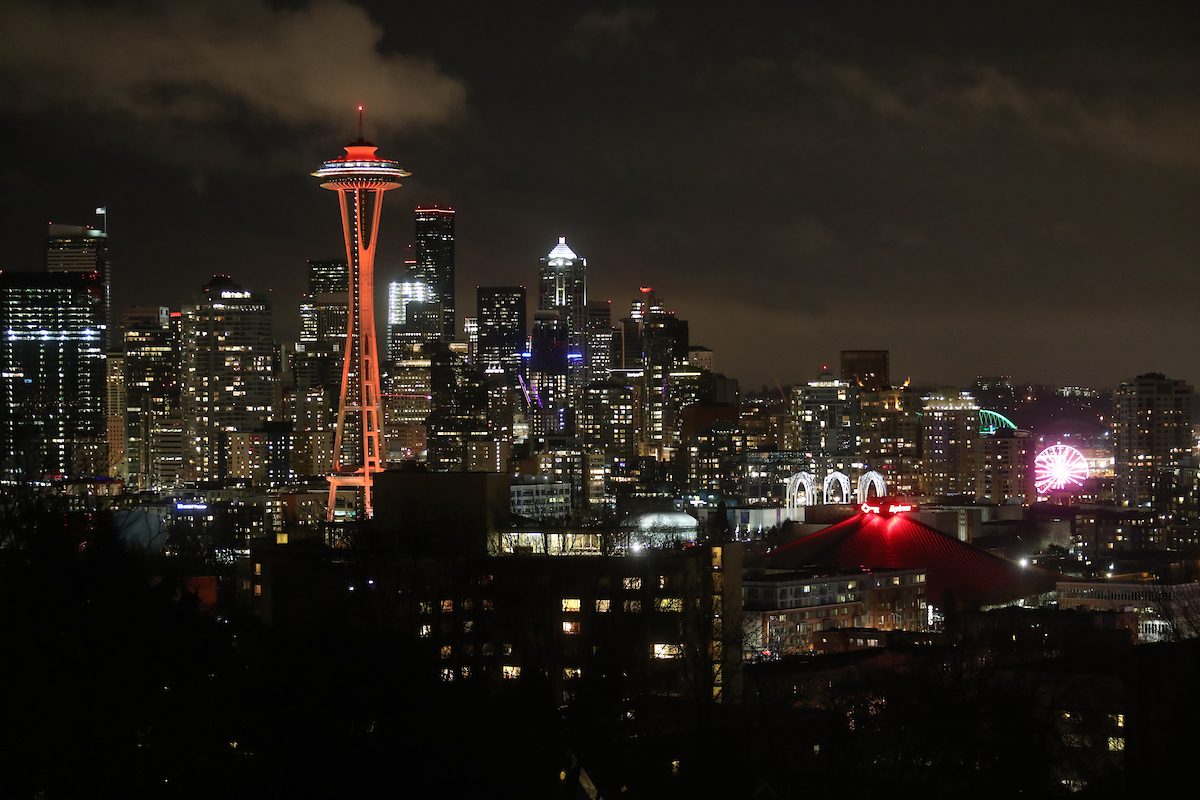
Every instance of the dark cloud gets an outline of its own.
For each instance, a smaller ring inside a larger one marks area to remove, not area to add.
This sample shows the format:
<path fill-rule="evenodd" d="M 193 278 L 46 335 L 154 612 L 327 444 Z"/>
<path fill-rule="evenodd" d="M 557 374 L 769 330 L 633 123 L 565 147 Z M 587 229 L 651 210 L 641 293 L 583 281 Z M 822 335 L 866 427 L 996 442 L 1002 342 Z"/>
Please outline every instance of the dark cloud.
<path fill-rule="evenodd" d="M 577 57 L 585 57 L 604 50 L 622 48 L 634 42 L 657 18 L 657 11 L 641 8 L 623 7 L 615 12 L 588 11 L 576 22 L 562 47 L 563 53 Z"/>
<path fill-rule="evenodd" d="M 904 64 L 886 74 L 876 74 L 853 62 L 839 62 L 809 52 L 792 63 L 794 75 L 806 86 L 823 94 L 845 116 L 866 114 L 886 122 L 969 130 L 989 129 L 1000 126 L 1052 141 L 1161 165 L 1200 166 L 1200 153 L 1194 145 L 1200 136 L 1200 104 L 1195 97 L 1147 102 L 1145 97 L 1124 97 L 1119 94 L 1093 98 L 1070 88 L 1029 84 L 995 66 L 976 63 L 957 64 Z"/>
<path fill-rule="evenodd" d="M 318 132 L 345 131 L 356 103 L 366 104 L 373 130 L 394 131 L 443 123 L 462 113 L 466 90 L 461 82 L 445 75 L 431 61 L 378 50 L 383 31 L 362 8 L 342 0 L 321 0 L 292 9 L 277 8 L 259 0 L 222 0 L 218 2 L 122 2 L 99 7 L 70 3 L 6 3 L 0 7 L 0 95 L 10 110 L 30 112 L 70 108 L 71 113 L 119 123 L 122 133 L 139 124 L 156 133 L 197 129 L 224 142 L 223 127 L 259 120 L 263 125 Z"/>

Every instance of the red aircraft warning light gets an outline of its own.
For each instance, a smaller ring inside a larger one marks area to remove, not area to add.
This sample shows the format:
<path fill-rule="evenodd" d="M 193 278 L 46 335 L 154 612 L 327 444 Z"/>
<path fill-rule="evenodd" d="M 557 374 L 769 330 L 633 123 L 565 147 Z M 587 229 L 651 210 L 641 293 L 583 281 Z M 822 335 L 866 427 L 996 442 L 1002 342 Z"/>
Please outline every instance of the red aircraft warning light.
<path fill-rule="evenodd" d="M 369 519 L 373 514 L 372 499 L 373 474 L 384 470 L 381 454 L 382 423 L 374 308 L 374 263 L 383 192 L 400 187 L 400 179 L 412 174 L 400 168 L 398 163 L 376 156 L 377 147 L 362 136 L 362 109 L 359 105 L 359 137 L 345 146 L 346 154 L 326 162 L 312 175 L 322 179 L 321 187 L 338 192 L 349 273 L 349 312 L 332 464 L 329 476 L 330 488 L 326 518 L 333 522 L 338 487 L 357 487 L 356 512 Z"/>

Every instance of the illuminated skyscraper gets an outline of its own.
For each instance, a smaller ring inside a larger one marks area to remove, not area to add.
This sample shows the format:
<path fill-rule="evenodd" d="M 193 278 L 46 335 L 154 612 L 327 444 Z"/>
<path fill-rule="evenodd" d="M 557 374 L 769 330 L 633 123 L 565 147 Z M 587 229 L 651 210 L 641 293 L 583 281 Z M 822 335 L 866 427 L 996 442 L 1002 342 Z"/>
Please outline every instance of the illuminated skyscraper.
<path fill-rule="evenodd" d="M 587 268 L 586 260 L 580 257 L 566 244 L 565 237 L 560 237 L 557 245 L 540 262 L 538 311 L 557 311 L 560 324 L 565 331 L 568 356 L 570 361 L 568 379 L 569 389 L 573 396 L 579 396 L 588 372 L 585 355 L 586 348 Z"/>
<path fill-rule="evenodd" d="M 309 260 L 309 284 L 301 302 L 300 342 L 335 346 L 339 353 L 344 349 L 349 305 L 349 270 L 345 259 Z"/>
<path fill-rule="evenodd" d="M 48 272 L 57 273 L 97 274 L 103 286 L 101 321 L 106 331 L 101 341 L 106 349 L 111 343 L 107 331 L 112 331 L 111 298 L 111 264 L 108 252 L 108 240 L 106 232 L 88 227 L 50 223 L 47 232 L 46 263 Z"/>
<path fill-rule="evenodd" d="M 182 408 L 185 437 L 185 475 L 191 480 L 208 481 L 224 479 L 228 474 L 229 433 L 258 430 L 272 417 L 274 393 L 274 343 L 272 337 L 270 304 L 266 295 L 244 290 L 228 276 L 217 275 L 204 288 L 204 298 L 197 305 L 183 308 Z"/>
<path fill-rule="evenodd" d="M 103 287 L 98 274 L 91 270 L 65 274 L 6 272 L 0 274 L 0 470 L 21 480 L 39 479 L 47 475 L 107 475 L 107 423 L 104 410 L 106 390 Z"/>
<path fill-rule="evenodd" d="M 376 156 L 377 147 L 362 137 L 360 108 L 360 136 L 345 147 L 346 154 L 326 162 L 314 175 L 323 179 L 322 187 L 338 192 L 349 273 L 349 313 L 344 363 L 327 512 L 329 521 L 334 520 L 337 492 L 340 486 L 359 487 L 356 512 L 367 518 L 373 515 L 371 491 L 374 474 L 384 469 L 381 453 L 382 420 L 374 308 L 374 263 L 383 192 L 400 187 L 399 179 L 410 175 L 396 163 Z"/>
<path fill-rule="evenodd" d="M 526 289 L 522 286 L 506 286 L 502 287 L 477 287 L 477 319 L 479 344 L 476 362 L 485 374 L 504 374 L 514 381 L 520 372 L 522 355 L 526 344 Z"/>
<path fill-rule="evenodd" d="M 453 209 L 443 209 L 435 207 L 415 209 L 416 268 L 414 278 L 429 287 L 431 295 L 429 302 L 440 304 L 441 319 L 438 334 L 443 341 L 454 341 L 456 328 L 455 273 L 455 213 Z"/>

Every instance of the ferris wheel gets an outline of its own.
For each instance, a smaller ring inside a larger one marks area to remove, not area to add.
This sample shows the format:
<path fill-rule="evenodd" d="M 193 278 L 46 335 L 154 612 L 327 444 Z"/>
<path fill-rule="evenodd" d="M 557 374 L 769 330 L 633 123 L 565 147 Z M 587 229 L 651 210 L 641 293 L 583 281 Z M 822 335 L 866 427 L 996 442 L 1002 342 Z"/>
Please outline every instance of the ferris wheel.
<path fill-rule="evenodd" d="M 1088 476 L 1088 468 L 1086 460 L 1080 451 L 1067 445 L 1057 444 L 1046 448 L 1037 455 L 1034 462 L 1035 474 L 1035 489 L 1040 496 L 1050 492 L 1077 489 Z"/>

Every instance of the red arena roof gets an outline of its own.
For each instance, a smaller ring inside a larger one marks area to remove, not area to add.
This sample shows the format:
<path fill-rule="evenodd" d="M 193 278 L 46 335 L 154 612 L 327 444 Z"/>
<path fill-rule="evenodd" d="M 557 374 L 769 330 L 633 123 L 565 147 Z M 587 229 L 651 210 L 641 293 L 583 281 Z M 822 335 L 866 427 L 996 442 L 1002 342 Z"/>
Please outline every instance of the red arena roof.
<path fill-rule="evenodd" d="M 863 567 L 881 569 L 922 568 L 926 570 L 927 599 L 934 605 L 942 606 L 949 591 L 958 605 L 970 600 L 975 603 L 1000 602 L 1054 589 L 1056 575 L 1037 568 L 1026 568 L 1010 560 L 993 555 L 942 533 L 901 513 L 890 516 L 861 512 L 854 517 L 774 550 L 766 557 L 771 568 L 797 568 L 803 566 L 843 567 Z"/>

